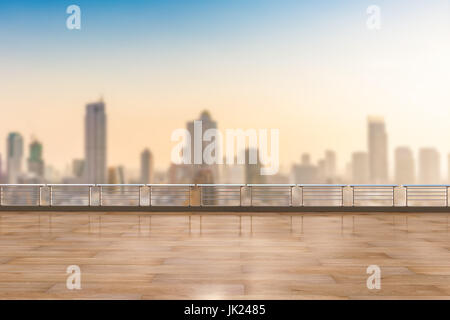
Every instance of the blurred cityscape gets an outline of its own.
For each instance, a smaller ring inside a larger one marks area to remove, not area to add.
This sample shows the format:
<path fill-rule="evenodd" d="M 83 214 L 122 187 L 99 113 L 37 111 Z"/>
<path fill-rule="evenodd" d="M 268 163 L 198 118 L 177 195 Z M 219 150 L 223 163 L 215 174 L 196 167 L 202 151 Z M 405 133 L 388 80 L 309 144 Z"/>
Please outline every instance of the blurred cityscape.
<path fill-rule="evenodd" d="M 93 183 L 97 184 L 170 183 L 281 183 L 328 184 L 342 183 L 357 184 L 435 184 L 448 183 L 450 179 L 442 179 L 439 153 L 434 147 L 426 147 L 419 149 L 417 158 L 408 146 L 400 146 L 395 149 L 393 174 L 389 175 L 388 158 L 388 137 L 383 117 L 369 117 L 367 125 L 367 150 L 356 151 L 352 153 L 351 160 L 342 171 L 337 168 L 337 156 L 334 150 L 326 150 L 322 158 L 316 163 L 312 162 L 309 153 L 302 154 L 300 162 L 292 165 L 288 173 L 280 173 L 270 176 L 260 175 L 261 164 L 248 164 L 248 155 L 256 150 L 237 150 L 245 153 L 245 164 L 202 165 L 173 164 L 165 171 L 154 171 L 154 156 L 149 149 L 142 150 L 140 157 L 140 173 L 134 176 L 123 166 L 109 167 L 107 159 L 107 123 L 106 106 L 103 101 L 87 104 L 84 122 L 85 134 L 85 159 L 73 159 L 69 173 L 61 175 L 50 165 L 46 164 L 43 158 L 43 143 L 32 136 L 26 157 L 23 136 L 18 132 L 10 132 L 7 138 L 6 162 L 0 154 L 0 182 L 11 184 L 53 183 L 74 184 Z M 202 131 L 217 127 L 217 123 L 208 111 L 203 111 L 198 119 L 202 121 Z M 186 127 L 194 138 L 194 121 L 189 121 Z M 447 161 L 450 173 L 450 154 Z"/>

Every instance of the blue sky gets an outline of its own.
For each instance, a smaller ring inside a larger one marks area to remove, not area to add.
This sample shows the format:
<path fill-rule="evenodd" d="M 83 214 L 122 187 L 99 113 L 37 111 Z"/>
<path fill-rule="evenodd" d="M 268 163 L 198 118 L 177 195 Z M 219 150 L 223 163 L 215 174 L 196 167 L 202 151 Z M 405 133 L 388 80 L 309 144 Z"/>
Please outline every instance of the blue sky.
<path fill-rule="evenodd" d="M 44 156 L 61 169 L 71 158 L 83 156 L 82 123 L 84 104 L 103 95 L 107 104 L 111 144 L 109 158 L 112 164 L 123 164 L 137 167 L 139 152 L 146 147 L 153 149 L 158 166 L 166 166 L 170 155 L 170 133 L 194 118 L 205 108 L 209 109 L 221 128 L 282 128 L 281 163 L 288 164 L 298 160 L 301 152 L 310 152 L 315 160 L 327 147 L 338 151 L 342 167 L 353 151 L 366 149 L 365 128 L 367 114 L 385 115 L 390 132 L 390 149 L 402 143 L 417 148 L 435 141 L 443 154 L 450 151 L 447 145 L 450 134 L 446 120 L 450 117 L 448 85 L 450 70 L 450 13 L 449 0 L 345 1 L 255 0 L 131 1 L 19 1 L 0 2 L 0 68 L 2 72 L 0 79 L 0 154 L 4 148 L 4 139 L 9 131 L 21 131 L 26 138 L 33 134 L 44 142 Z M 373 3 L 381 7 L 382 29 L 373 33 L 366 28 L 366 8 Z M 80 5 L 82 15 L 82 30 L 66 30 L 66 7 L 72 4 Z M 407 133 L 418 128 L 428 135 L 413 137 Z M 291 141 L 300 141 L 301 148 L 289 148 Z M 127 138 L 122 137 L 121 129 L 130 132 Z M 62 138 L 73 143 L 60 144 Z"/>

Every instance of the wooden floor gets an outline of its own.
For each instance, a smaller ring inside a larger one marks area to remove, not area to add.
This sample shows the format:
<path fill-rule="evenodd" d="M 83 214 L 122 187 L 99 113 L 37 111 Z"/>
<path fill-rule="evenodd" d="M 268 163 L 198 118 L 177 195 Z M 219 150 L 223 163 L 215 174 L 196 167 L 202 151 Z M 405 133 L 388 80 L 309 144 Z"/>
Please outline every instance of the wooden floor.
<path fill-rule="evenodd" d="M 322 213 L 286 215 L 264 213 L 260 215 L 194 215 L 187 214 L 139 215 L 132 213 L 103 214 L 75 213 L 43 213 L 5 212 L 0 214 L 0 299 L 326 299 L 369 299 L 418 298 L 450 299 L 450 254 L 449 215 L 444 213 L 384 214 L 358 214 Z M 81 290 L 67 290 L 66 285 L 66 267 L 77 264 L 81 269 Z M 366 268 L 370 265 L 378 265 L 381 269 L 381 290 L 368 290 Z"/>

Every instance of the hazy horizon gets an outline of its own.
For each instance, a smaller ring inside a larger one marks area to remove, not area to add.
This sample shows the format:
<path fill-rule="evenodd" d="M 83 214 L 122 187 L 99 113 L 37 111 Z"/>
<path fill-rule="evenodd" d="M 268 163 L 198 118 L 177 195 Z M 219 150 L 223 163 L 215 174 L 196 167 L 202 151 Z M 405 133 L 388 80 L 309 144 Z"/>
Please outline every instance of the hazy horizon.
<path fill-rule="evenodd" d="M 338 167 L 341 173 L 354 151 L 367 151 L 367 115 L 380 115 L 385 118 L 389 150 L 389 168 L 392 176 L 394 149 L 399 146 L 411 146 L 416 160 L 419 147 L 435 147 L 440 151 L 442 177 L 447 171 L 450 107 L 450 9 L 448 0 L 398 1 L 394 4 L 384 1 L 343 1 L 339 4 L 325 0 L 303 5 L 297 1 L 246 1 L 190 1 L 189 6 L 182 1 L 159 1 L 99 2 L 77 1 L 82 11 L 82 30 L 68 30 L 65 26 L 67 1 L 19 1 L 0 5 L 0 37 L 4 47 L 0 55 L 0 104 L 2 112 L 0 119 L 0 153 L 5 164 L 6 140 L 8 132 L 19 131 L 24 137 L 26 158 L 31 135 L 43 143 L 45 161 L 62 171 L 75 158 L 84 158 L 84 126 L 85 104 L 104 98 L 108 120 L 108 166 L 122 165 L 131 169 L 139 167 L 139 154 L 148 147 L 154 155 L 156 169 L 168 168 L 173 142 L 169 141 L 173 130 L 186 127 L 186 122 L 197 119 L 204 109 L 209 110 L 221 131 L 229 128 L 280 129 L 280 167 L 284 172 L 305 153 L 310 153 L 314 163 L 329 149 L 337 153 Z M 382 30 L 368 31 L 366 8 L 373 3 L 381 7 Z"/>

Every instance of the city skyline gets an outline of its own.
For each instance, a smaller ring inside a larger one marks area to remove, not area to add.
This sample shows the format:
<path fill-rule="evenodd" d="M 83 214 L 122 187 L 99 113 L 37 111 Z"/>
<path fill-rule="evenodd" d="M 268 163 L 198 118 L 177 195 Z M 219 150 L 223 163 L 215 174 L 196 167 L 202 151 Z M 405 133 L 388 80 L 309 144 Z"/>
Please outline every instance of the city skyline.
<path fill-rule="evenodd" d="M 115 143 L 107 151 L 110 165 L 139 169 L 139 152 L 148 146 L 155 155 L 155 169 L 167 169 L 170 158 L 170 135 L 173 130 L 185 127 L 185 122 L 207 108 L 219 121 L 218 128 L 279 128 L 281 170 L 288 171 L 291 163 L 298 162 L 303 152 L 309 152 L 314 162 L 327 149 L 334 149 L 338 155 L 338 167 L 342 170 L 354 150 L 366 150 L 366 115 L 383 114 L 389 131 L 388 162 L 392 165 L 395 145 L 407 145 L 416 150 L 424 146 L 434 146 L 444 155 L 450 151 L 447 142 L 450 137 L 446 119 L 450 117 L 448 84 L 450 80 L 450 33 L 448 1 L 399 1 L 381 4 L 383 24 L 377 32 L 366 29 L 367 6 L 372 3 L 319 1 L 309 4 L 288 0 L 281 6 L 275 1 L 250 1 L 245 6 L 239 1 L 196 1 L 188 5 L 180 1 L 109 3 L 105 6 L 85 1 L 79 2 L 83 18 L 82 30 L 70 31 L 66 28 L 66 6 L 43 1 L 39 3 L 21 0 L 10 4 L 0 4 L 0 34 L 5 44 L 1 54 L 0 103 L 2 110 L 0 121 L 0 138 L 16 130 L 27 140 L 33 134 L 45 143 L 44 157 L 61 172 L 75 158 L 84 157 L 82 105 L 103 95 L 108 103 L 109 139 Z M 3 137 L 0 141 L 0 150 L 6 149 Z M 299 149 L 290 148 L 293 142 Z"/>
<path fill-rule="evenodd" d="M 286 183 L 290 181 L 294 183 L 364 183 L 381 184 L 385 183 L 410 184 L 438 184 L 442 182 L 450 183 L 450 174 L 441 168 L 450 168 L 450 153 L 442 155 L 435 147 L 420 147 L 416 153 L 408 146 L 403 145 L 395 146 L 392 165 L 388 160 L 389 132 L 386 128 L 384 118 L 380 116 L 368 116 L 366 124 L 367 145 L 365 149 L 352 151 L 351 158 L 343 169 L 337 166 L 338 153 L 329 149 L 324 150 L 321 157 L 314 162 L 308 152 L 302 152 L 301 159 L 292 163 L 287 171 L 279 173 L 272 177 L 256 177 L 253 171 L 261 165 L 253 166 L 248 164 L 249 144 L 245 150 L 236 151 L 246 153 L 246 161 L 244 165 L 179 165 L 171 164 L 164 170 L 155 170 L 154 166 L 155 158 L 150 148 L 144 148 L 139 155 L 139 170 L 122 165 L 117 166 L 109 164 L 106 159 L 108 118 L 106 103 L 102 100 L 86 104 L 85 125 L 85 159 L 71 159 L 70 174 L 56 175 L 51 166 L 45 166 L 48 162 L 43 155 L 45 142 L 39 141 L 33 136 L 30 141 L 27 155 L 23 136 L 18 132 L 12 132 L 7 135 L 8 146 L 6 153 L 6 168 L 3 179 L 10 183 L 26 183 L 55 182 L 51 175 L 59 176 L 57 182 L 72 183 L 116 183 L 120 182 L 155 183 L 154 177 L 158 175 L 158 181 L 194 183 L 257 183 L 264 181 Z M 203 131 L 218 128 L 218 121 L 212 117 L 209 111 L 203 110 L 197 121 L 202 121 L 204 126 Z M 194 121 L 188 121 L 186 127 L 193 137 Z M 441 161 L 442 156 L 446 156 L 448 163 Z M 208 145 L 203 142 L 202 150 Z"/>

